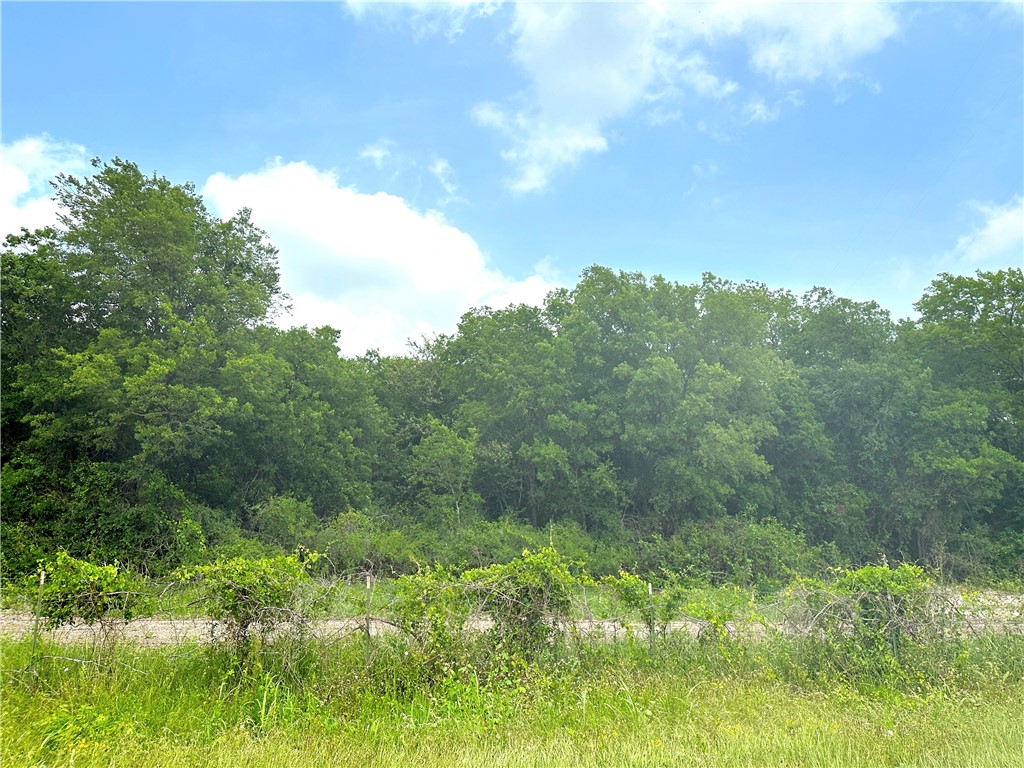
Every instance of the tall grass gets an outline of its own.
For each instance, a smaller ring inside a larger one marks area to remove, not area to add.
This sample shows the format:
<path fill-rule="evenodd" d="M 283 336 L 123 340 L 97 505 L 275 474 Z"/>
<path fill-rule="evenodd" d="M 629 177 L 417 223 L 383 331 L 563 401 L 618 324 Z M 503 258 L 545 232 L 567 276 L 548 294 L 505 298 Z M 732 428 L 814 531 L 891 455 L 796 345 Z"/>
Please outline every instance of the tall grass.
<path fill-rule="evenodd" d="M 1020 766 L 1024 754 L 1024 638 L 980 638 L 930 646 L 902 677 L 879 681 L 865 674 L 847 679 L 823 669 L 813 641 L 781 638 L 760 643 L 705 643 L 669 636 L 652 655 L 644 641 L 565 643 L 530 661 L 498 651 L 482 637 L 466 638 L 463 649 L 444 656 L 394 637 L 377 637 L 369 646 L 361 636 L 328 642 L 283 640 L 263 647 L 253 661 L 241 666 L 227 649 L 191 645 L 158 649 L 40 644 L 33 661 L 30 640 L 2 641 L 4 670 L 0 746 L 4 766 L 318 766 L 322 765 L 597 766 Z"/>
<path fill-rule="evenodd" d="M 740 588 L 702 588 L 676 580 L 657 591 L 627 572 L 603 581 L 604 592 L 551 549 L 509 563 L 460 573 L 430 568 L 381 590 L 324 584 L 296 576 L 295 590 L 278 590 L 268 562 L 222 561 L 201 571 L 202 583 L 183 583 L 179 594 L 163 593 L 174 613 L 205 597 L 217 617 L 242 629 L 217 643 L 144 649 L 103 634 L 91 645 L 56 644 L 48 637 L 0 641 L 3 663 L 0 761 L 11 766 L 325 765 L 700 766 L 1016 766 L 1024 764 L 1024 643 L 1015 607 L 1002 619 L 979 625 L 964 604 L 932 590 L 921 569 L 869 567 L 846 573 L 831 586 L 802 580 L 766 608 Z M 307 619 L 324 614 L 364 616 L 365 630 L 334 638 L 318 637 Z M 584 628 L 595 607 L 606 616 L 617 610 L 623 633 L 615 640 Z M 371 633 L 369 617 L 383 613 L 400 632 Z M 681 615 L 701 632 L 672 631 Z M 586 612 L 573 605 L 573 595 L 586 596 Z M 478 620 L 481 610 L 490 614 L 491 630 Z"/>

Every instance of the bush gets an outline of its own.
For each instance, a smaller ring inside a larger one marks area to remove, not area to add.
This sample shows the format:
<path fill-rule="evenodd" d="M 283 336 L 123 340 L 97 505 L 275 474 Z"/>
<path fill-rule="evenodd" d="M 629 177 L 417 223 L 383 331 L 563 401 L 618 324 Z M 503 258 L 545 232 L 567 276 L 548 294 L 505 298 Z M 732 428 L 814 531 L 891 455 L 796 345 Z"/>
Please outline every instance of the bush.
<path fill-rule="evenodd" d="M 357 572 L 378 575 L 392 575 L 411 572 L 414 561 L 412 546 L 403 531 L 387 524 L 384 514 L 369 515 L 359 512 L 349 511 L 340 513 L 319 532 L 315 538 L 317 549 L 325 554 L 321 562 L 337 573 L 348 573 Z"/>
<path fill-rule="evenodd" d="M 468 570 L 456 577 L 452 572 L 442 567 L 402 577 L 396 581 L 396 605 L 402 627 L 416 639 L 420 646 L 449 667 L 454 659 L 465 657 L 468 646 L 467 622 L 473 614 L 485 612 L 493 619 L 493 628 L 488 634 L 491 651 L 500 657 L 524 659 L 534 657 L 550 646 L 570 614 L 575 588 L 587 581 L 585 574 L 573 574 L 574 563 L 568 561 L 552 548 L 546 548 L 534 553 L 524 550 L 521 556 L 508 563 Z"/>
<path fill-rule="evenodd" d="M 946 596 L 933 588 L 932 583 L 921 567 L 905 563 L 895 568 L 885 565 L 869 565 L 841 572 L 829 586 L 814 580 L 799 580 L 790 587 L 790 626 L 799 633 L 821 641 L 824 655 L 815 663 L 822 671 L 839 669 L 846 676 L 866 676 L 893 681 L 906 677 L 920 651 L 928 645 L 956 636 L 960 627 L 961 618 Z"/>
<path fill-rule="evenodd" d="M 936 547 L 932 560 L 935 568 L 946 581 L 987 585 L 1024 580 L 1024 531 L 1003 530 L 996 532 L 985 526 L 975 526 L 952 537 L 946 544 Z"/>
<path fill-rule="evenodd" d="M 424 526 L 417 534 L 417 550 L 430 559 L 450 567 L 483 567 L 495 563 L 508 563 L 520 556 L 524 549 L 541 546 L 546 538 L 540 530 L 532 526 L 510 519 L 503 519 L 495 522 L 479 520 L 460 528 L 458 535 L 441 541 L 432 529 Z"/>
<path fill-rule="evenodd" d="M 402 630 L 414 638 L 422 649 L 430 653 L 436 653 L 446 656 L 452 648 L 462 640 L 465 630 L 465 625 L 473 610 L 473 603 L 460 579 L 442 565 L 400 577 L 395 583 L 396 600 L 393 607 L 397 614 Z"/>
<path fill-rule="evenodd" d="M 644 623 L 653 649 L 656 634 L 666 635 L 671 622 L 684 618 L 699 625 L 698 639 L 717 643 L 724 648 L 724 643 L 733 639 L 730 630 L 730 623 L 763 620 L 756 612 L 752 593 L 734 585 L 714 587 L 671 573 L 662 574 L 660 589 L 627 571 L 620 571 L 619 577 L 605 577 L 604 583 L 611 587 L 620 605 L 632 612 L 636 612 Z M 623 625 L 629 628 L 628 618 L 623 617 Z"/>
<path fill-rule="evenodd" d="M 817 573 L 833 563 L 837 555 L 828 548 L 810 548 L 802 534 L 788 529 L 772 519 L 759 522 L 727 518 L 707 522 L 687 524 L 668 540 L 655 537 L 638 544 L 638 570 L 654 577 L 659 573 L 668 572 L 706 578 L 711 584 L 732 584 L 756 588 L 763 593 L 775 591 L 787 584 L 796 576 Z"/>
<path fill-rule="evenodd" d="M 570 572 L 573 565 L 552 548 L 546 548 L 534 553 L 524 550 L 521 557 L 506 564 L 468 571 L 461 578 L 480 595 L 480 607 L 489 613 L 494 621 L 494 631 L 500 643 L 526 655 L 533 655 L 550 642 L 558 631 L 560 624 L 569 618 L 574 590 L 584 580 Z"/>
<path fill-rule="evenodd" d="M 266 543 L 288 552 L 299 546 L 311 546 L 311 540 L 318 525 L 318 521 L 309 500 L 301 501 L 289 496 L 274 496 L 249 510 L 249 521 L 251 526 Z"/>
<path fill-rule="evenodd" d="M 852 618 L 854 636 L 865 650 L 880 651 L 886 655 L 898 656 L 902 642 L 908 637 L 913 638 L 924 634 L 926 628 L 928 595 L 927 590 L 931 583 L 922 568 L 904 562 L 894 569 L 884 565 L 867 565 L 855 570 L 847 570 L 832 586 L 835 592 L 853 599 L 855 608 Z"/>
<path fill-rule="evenodd" d="M 25 521 L 17 521 L 12 523 L 0 522 L 0 575 L 7 584 L 5 593 L 9 593 L 9 587 L 12 577 L 18 577 L 32 573 L 37 565 L 45 556 L 45 542 L 37 529 Z"/>
<path fill-rule="evenodd" d="M 47 627 L 54 628 L 80 621 L 91 626 L 97 622 L 108 631 L 114 622 L 126 622 L 138 615 L 145 615 L 151 606 L 143 592 L 141 581 L 136 574 L 120 569 L 117 564 L 95 565 L 71 556 L 60 550 L 54 559 L 48 561 L 43 567 L 45 574 L 40 594 L 38 612 Z"/>
<path fill-rule="evenodd" d="M 179 579 L 196 581 L 209 605 L 211 617 L 226 623 L 228 636 L 243 657 L 248 654 L 252 640 L 266 641 L 271 634 L 286 624 L 302 626 L 307 620 L 298 609 L 299 590 L 308 579 L 304 563 L 300 561 L 298 555 L 256 559 L 241 558 L 221 559 L 213 564 L 184 569 L 178 572 Z M 316 553 L 306 553 L 306 561 L 316 561 Z"/>

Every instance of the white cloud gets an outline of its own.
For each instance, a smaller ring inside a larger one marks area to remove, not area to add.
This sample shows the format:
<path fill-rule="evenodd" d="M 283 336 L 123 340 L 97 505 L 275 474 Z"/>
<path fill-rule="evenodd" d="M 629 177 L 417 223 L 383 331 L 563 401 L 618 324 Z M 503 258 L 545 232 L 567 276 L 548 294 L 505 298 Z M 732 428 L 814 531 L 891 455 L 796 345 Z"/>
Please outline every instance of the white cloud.
<path fill-rule="evenodd" d="M 490 107 L 483 114 L 493 127 L 500 127 L 513 141 L 513 147 L 501 153 L 502 158 L 517 168 L 517 176 L 509 182 L 509 188 L 516 192 L 532 192 L 542 190 L 548 186 L 552 172 L 556 169 L 577 164 L 584 154 L 604 152 L 609 145 L 597 125 L 547 123 L 540 115 L 528 115 L 521 113 L 510 117 Z"/>
<path fill-rule="evenodd" d="M 802 95 L 799 90 L 792 90 L 782 98 L 775 101 L 770 108 L 762 97 L 751 98 L 744 106 L 743 111 L 746 118 L 745 123 L 748 124 L 756 122 L 770 122 L 777 121 L 781 115 L 783 103 L 801 107 L 803 103 Z"/>
<path fill-rule="evenodd" d="M 501 130 L 508 130 L 508 125 L 507 118 L 503 110 L 496 104 L 492 102 L 482 102 L 474 107 L 472 111 L 473 116 L 477 123 L 482 126 L 494 128 Z"/>
<path fill-rule="evenodd" d="M 559 170 L 576 165 L 585 155 L 607 151 L 606 126 L 642 107 L 655 124 L 678 120 L 678 111 L 664 107 L 689 91 L 703 98 L 724 99 L 741 90 L 739 82 L 718 75 L 709 56 L 721 44 L 737 40 L 747 48 L 749 70 L 778 82 L 849 78 L 852 65 L 861 57 L 875 51 L 900 30 L 894 7 L 880 2 L 799 4 L 787 3 L 730 3 L 703 4 L 652 2 L 634 3 L 559 4 L 516 2 L 510 16 L 511 57 L 527 76 L 528 88 L 502 104 L 488 100 L 472 111 L 478 124 L 500 130 L 511 144 L 502 154 L 515 170 L 508 186 L 519 192 L 542 191 Z M 393 15 L 404 10 L 417 30 L 431 14 L 463 31 L 465 23 L 476 13 L 494 13 L 495 3 L 457 5 L 410 3 L 401 6 L 387 5 L 378 12 Z M 748 100 L 747 120 L 777 119 L 781 106 Z"/>
<path fill-rule="evenodd" d="M 438 201 L 438 205 L 444 206 L 454 202 L 465 202 L 465 200 L 458 195 L 458 187 L 454 180 L 454 170 L 448 160 L 444 158 L 436 157 L 429 167 L 429 171 L 437 180 L 444 192 L 444 196 Z"/>
<path fill-rule="evenodd" d="M 778 120 L 781 113 L 780 108 L 778 104 L 771 108 L 767 107 L 765 101 L 761 98 L 756 98 L 748 102 L 743 109 L 747 119 L 746 123 L 759 122 L 769 122 Z"/>
<path fill-rule="evenodd" d="M 811 3 L 764 3 L 720 4 L 715 6 L 716 25 L 722 32 L 741 36 L 748 44 L 751 68 L 782 81 L 813 81 L 823 77 L 837 78 L 850 75 L 848 70 L 856 60 L 881 48 L 887 40 L 898 33 L 899 25 L 894 8 L 888 4 L 879 2 Z"/>
<path fill-rule="evenodd" d="M 81 175 L 89 170 L 89 160 L 84 147 L 76 144 L 55 141 L 46 135 L 29 137 L 2 146 L 0 157 L 0 237 L 19 232 L 23 226 L 29 230 L 58 224 L 56 201 L 52 198 L 53 190 L 49 182 L 60 173 Z"/>
<path fill-rule="evenodd" d="M 1016 196 L 1003 205 L 992 203 L 972 203 L 973 207 L 984 216 L 984 223 L 972 232 L 959 238 L 955 247 L 945 255 L 942 264 L 969 270 L 1018 266 L 1024 261 L 1024 197 Z"/>
<path fill-rule="evenodd" d="M 1024 17 L 1024 2 L 1021 0 L 995 0 L 995 9 L 997 13 L 1005 13 L 1019 20 L 1022 17 Z"/>
<path fill-rule="evenodd" d="M 650 125 L 657 127 L 662 127 L 680 121 L 683 116 L 682 111 L 677 109 L 668 109 L 660 104 L 656 104 L 652 109 L 648 111 L 644 117 L 645 122 Z"/>
<path fill-rule="evenodd" d="M 585 154 L 606 151 L 608 144 L 601 130 L 602 122 L 622 116 L 637 106 L 656 81 L 662 86 L 669 81 L 672 62 L 653 42 L 650 19 L 630 5 L 557 5 L 522 3 L 515 6 L 511 32 L 514 41 L 512 57 L 531 79 L 525 105 L 509 109 L 490 102 L 479 104 L 473 112 L 478 124 L 503 131 L 512 145 L 501 154 L 516 170 L 508 186 L 519 192 L 544 190 L 556 170 L 575 165 Z"/>
<path fill-rule="evenodd" d="M 876 95 L 880 94 L 883 90 L 882 85 L 879 81 L 867 77 L 860 73 L 841 74 L 837 79 L 836 77 L 834 103 L 838 105 L 844 104 L 850 99 L 853 90 L 850 86 L 865 90 L 871 94 Z"/>
<path fill-rule="evenodd" d="M 720 129 L 718 126 L 709 124 L 702 120 L 698 122 L 696 127 L 698 131 L 707 135 L 716 141 L 723 144 L 727 144 L 733 141 L 733 136 Z"/>
<path fill-rule="evenodd" d="M 380 2 L 380 0 L 346 0 L 346 6 L 356 19 L 361 19 L 370 11 L 391 19 L 401 18 L 409 23 L 417 37 L 424 37 L 435 34 L 443 34 L 451 41 L 463 34 L 468 22 L 474 19 L 490 16 L 503 4 L 499 1 L 482 0 L 447 0 L 443 3 L 436 0 L 404 0 L 400 2 Z"/>
<path fill-rule="evenodd" d="M 281 286 L 292 296 L 293 314 L 281 323 L 315 326 L 329 324 L 342 330 L 340 345 L 344 354 L 358 355 L 373 347 L 390 354 L 402 354 L 407 340 L 425 334 L 454 331 L 459 317 L 472 306 L 505 306 L 508 302 L 540 303 L 553 285 L 553 277 L 540 269 L 523 280 L 512 280 L 490 265 L 473 238 L 446 221 L 440 212 L 414 210 L 404 199 L 385 193 L 367 194 L 341 184 L 337 177 L 304 163 L 275 163 L 259 171 L 234 178 L 220 173 L 209 178 L 201 193 L 217 215 L 230 216 L 243 206 L 251 208 L 253 218 L 280 250 Z"/>
<path fill-rule="evenodd" d="M 376 168 L 380 169 L 386 163 L 392 159 L 392 148 L 394 144 L 390 139 L 382 138 L 376 142 L 365 146 L 360 153 L 359 157 L 373 162 Z"/>
<path fill-rule="evenodd" d="M 690 86 L 698 95 L 715 99 L 722 99 L 739 90 L 739 84 L 730 80 L 723 81 L 710 71 L 710 65 L 706 57 L 698 53 L 692 53 L 684 58 L 672 63 L 672 69 L 678 81 Z M 666 89 L 665 94 L 671 94 L 674 90 L 670 87 Z"/>

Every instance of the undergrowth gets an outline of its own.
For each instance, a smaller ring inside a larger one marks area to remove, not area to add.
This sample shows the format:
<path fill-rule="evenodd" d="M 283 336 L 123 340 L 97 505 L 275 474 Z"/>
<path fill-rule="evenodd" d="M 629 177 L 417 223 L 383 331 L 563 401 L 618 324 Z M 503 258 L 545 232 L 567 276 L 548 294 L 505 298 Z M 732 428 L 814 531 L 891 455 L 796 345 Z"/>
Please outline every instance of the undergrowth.
<path fill-rule="evenodd" d="M 466 642 L 460 653 L 442 661 L 390 634 L 367 645 L 362 638 L 270 642 L 255 662 L 241 667 L 225 648 L 194 646 L 146 649 L 125 644 L 118 648 L 114 664 L 97 663 L 96 648 L 43 643 L 31 667 L 29 640 L 4 641 L 3 710 L 0 732 L 3 765 L 201 765 L 207 752 L 218 761 L 267 765 L 327 765 L 341 754 L 374 765 L 452 764 L 471 765 L 664 765 L 683 760 L 695 765 L 972 765 L 1017 765 L 1024 748 L 1024 733 L 1019 714 L 1024 703 L 1024 643 L 1018 638 L 986 638 L 934 649 L 901 678 L 885 681 L 814 674 L 819 655 L 804 642 L 735 643 L 726 648 L 682 637 L 662 642 L 653 657 L 644 641 L 588 642 L 555 648 L 541 660 L 497 654 L 484 634 Z"/>
<path fill-rule="evenodd" d="M 966 599 L 934 588 L 924 572 L 911 566 L 874 566 L 837 573 L 830 582 L 798 580 L 771 605 L 736 587 L 709 588 L 668 576 L 658 588 L 624 571 L 598 585 L 578 566 L 548 548 L 499 566 L 461 571 L 428 568 L 389 584 L 383 606 L 393 631 L 371 631 L 376 584 L 346 587 L 366 621 L 347 635 L 328 637 L 311 632 L 310 615 L 341 598 L 307 575 L 308 556 L 262 561 L 229 560 L 181 574 L 186 590 L 229 629 L 222 642 L 147 649 L 126 643 L 58 644 L 38 633 L 19 641 L 3 640 L 3 715 L 0 728 L 2 765 L 331 765 L 348 762 L 372 765 L 626 765 L 1017 766 L 1024 755 L 1024 635 L 978 630 Z M 37 606 L 50 619 L 89 621 L 128 612 L 105 595 L 124 597 L 127 588 L 110 573 L 64 559 L 65 576 L 54 563 L 50 590 Z M 588 594 L 624 630 L 612 639 L 579 611 Z"/>

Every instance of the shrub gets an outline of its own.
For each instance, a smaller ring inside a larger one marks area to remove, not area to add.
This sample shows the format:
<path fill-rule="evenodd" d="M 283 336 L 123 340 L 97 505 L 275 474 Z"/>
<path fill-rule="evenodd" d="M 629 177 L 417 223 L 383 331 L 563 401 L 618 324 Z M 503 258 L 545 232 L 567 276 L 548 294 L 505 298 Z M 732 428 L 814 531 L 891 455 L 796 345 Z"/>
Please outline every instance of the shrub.
<path fill-rule="evenodd" d="M 298 608 L 299 590 L 308 579 L 304 561 L 300 562 L 298 554 L 257 559 L 240 558 L 221 559 L 212 564 L 183 569 L 178 572 L 179 578 L 197 581 L 209 605 L 211 617 L 226 623 L 228 636 L 243 657 L 248 653 L 252 640 L 265 641 L 276 630 L 287 624 L 302 626 L 307 621 Z M 316 553 L 305 553 L 305 561 L 316 561 Z"/>
<path fill-rule="evenodd" d="M 601 581 L 610 587 L 618 603 L 627 612 L 635 612 L 645 624 L 647 635 L 651 642 L 652 649 L 656 633 L 666 634 L 669 623 L 678 618 L 686 593 L 676 577 L 667 577 L 668 581 L 663 588 L 655 590 L 651 584 L 640 577 L 625 570 L 620 570 L 618 576 L 607 576 Z M 620 621 L 628 629 L 630 625 L 628 618 L 624 615 Z"/>
<path fill-rule="evenodd" d="M 249 510 L 249 522 L 252 527 L 266 543 L 286 551 L 292 550 L 299 546 L 310 546 L 318 522 L 310 500 L 298 500 L 289 496 L 273 496 Z"/>
<path fill-rule="evenodd" d="M 920 651 L 927 645 L 956 635 L 961 620 L 946 596 L 932 587 L 932 582 L 920 566 L 904 563 L 895 568 L 885 565 L 869 565 L 841 572 L 829 586 L 814 580 L 799 580 L 789 587 L 789 623 L 799 634 L 808 635 L 821 644 L 823 653 L 815 664 L 822 671 L 840 669 L 846 676 L 865 676 L 893 681 L 907 677 Z"/>
<path fill-rule="evenodd" d="M 98 622 L 106 632 L 116 622 L 125 621 L 148 612 L 150 605 L 142 591 L 141 581 L 136 574 L 122 569 L 117 564 L 97 565 L 72 557 L 66 551 L 59 551 L 55 558 L 46 562 L 43 568 L 45 575 L 40 593 L 38 612 L 47 627 L 54 628 L 80 621 L 91 626 Z"/>
<path fill-rule="evenodd" d="M 485 612 L 492 618 L 491 649 L 520 658 L 533 657 L 551 645 L 561 626 L 569 617 L 575 588 L 588 580 L 585 575 L 574 575 L 573 564 L 550 547 L 533 553 L 525 549 L 521 556 L 509 562 L 466 571 L 457 577 L 450 571 L 441 567 L 402 577 L 396 581 L 397 609 L 403 629 L 417 640 L 421 648 L 449 661 L 461 654 L 467 645 L 466 623 L 474 613 Z"/>
<path fill-rule="evenodd" d="M 321 562 L 336 574 L 357 572 L 378 575 L 392 575 L 409 572 L 414 567 L 413 549 L 404 532 L 387 523 L 387 516 L 382 513 L 371 516 L 360 512 L 346 511 L 339 514 L 322 529 L 314 539 L 320 552 L 326 553 Z"/>
<path fill-rule="evenodd" d="M 575 576 L 570 569 L 573 565 L 552 548 L 546 548 L 534 553 L 524 550 L 522 556 L 508 563 L 467 571 L 461 579 L 481 595 L 480 607 L 489 613 L 494 621 L 494 632 L 501 643 L 526 655 L 533 655 L 550 642 L 558 631 L 559 625 L 569 617 L 574 589 L 583 582 L 583 578 Z"/>
<path fill-rule="evenodd" d="M 712 584 L 733 584 L 756 587 L 763 593 L 775 591 L 791 581 L 795 576 L 822 570 L 836 555 L 827 548 L 811 548 L 800 533 L 787 529 L 775 520 L 769 519 L 759 522 L 730 518 L 689 523 L 667 540 L 656 537 L 637 543 L 639 571 L 655 575 L 663 571 L 707 578 Z"/>
<path fill-rule="evenodd" d="M 854 599 L 855 609 L 852 618 L 854 636 L 865 649 L 882 650 L 886 654 L 897 656 L 904 638 L 918 636 L 924 632 L 927 613 L 927 590 L 931 582 L 920 566 L 904 563 L 894 569 L 884 565 L 867 565 L 855 570 L 848 570 L 833 584 L 833 591 Z"/>
<path fill-rule="evenodd" d="M 462 641 L 466 623 L 472 612 L 473 604 L 464 586 L 454 574 L 442 566 L 399 577 L 395 583 L 395 609 L 402 630 L 415 639 L 421 649 L 433 656 L 448 657 L 456 645 Z"/>
<path fill-rule="evenodd" d="M 4 521 L 0 523 L 0 574 L 7 585 L 5 597 L 9 596 L 11 579 L 32 573 L 36 566 L 45 556 L 45 544 L 38 530 L 24 520 L 11 523 Z"/>

